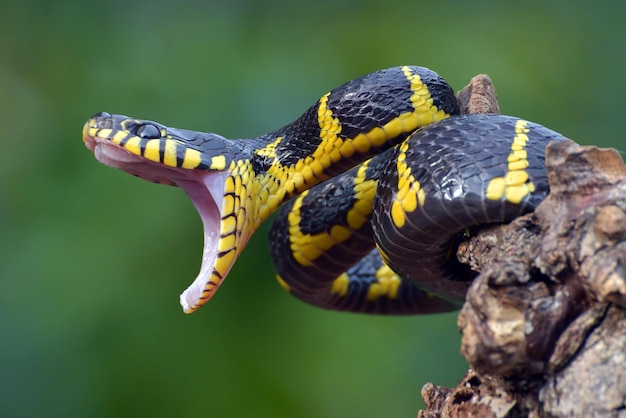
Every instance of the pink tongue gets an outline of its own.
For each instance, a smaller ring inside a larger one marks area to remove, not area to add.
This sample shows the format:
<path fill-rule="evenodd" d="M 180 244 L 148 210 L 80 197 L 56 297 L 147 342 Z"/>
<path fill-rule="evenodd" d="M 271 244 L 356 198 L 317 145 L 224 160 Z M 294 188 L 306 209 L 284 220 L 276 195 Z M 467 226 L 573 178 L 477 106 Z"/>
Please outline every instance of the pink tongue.
<path fill-rule="evenodd" d="M 217 256 L 220 233 L 221 212 L 225 182 L 229 172 L 224 171 L 200 172 L 196 181 L 177 181 L 176 184 L 184 190 L 191 200 L 202 220 L 204 231 L 204 245 L 200 272 L 191 284 L 180 296 L 180 304 L 185 312 L 191 311 L 200 302 L 205 303 L 217 289 L 220 283 L 216 277 L 212 280 L 217 286 L 213 288 L 211 294 L 205 295 L 205 299 L 200 301 L 207 284 L 211 278 Z"/>

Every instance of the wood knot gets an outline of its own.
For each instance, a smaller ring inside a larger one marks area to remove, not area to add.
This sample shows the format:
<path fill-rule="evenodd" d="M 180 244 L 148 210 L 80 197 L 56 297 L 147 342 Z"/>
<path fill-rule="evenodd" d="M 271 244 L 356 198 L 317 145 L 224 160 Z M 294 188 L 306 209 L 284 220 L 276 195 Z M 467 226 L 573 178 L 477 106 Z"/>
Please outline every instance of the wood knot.
<path fill-rule="evenodd" d="M 604 241 L 604 243 L 611 243 L 618 242 L 626 238 L 626 215 L 622 209 L 614 205 L 610 205 L 601 208 L 596 218 L 594 225 L 594 232 L 598 240 Z"/>

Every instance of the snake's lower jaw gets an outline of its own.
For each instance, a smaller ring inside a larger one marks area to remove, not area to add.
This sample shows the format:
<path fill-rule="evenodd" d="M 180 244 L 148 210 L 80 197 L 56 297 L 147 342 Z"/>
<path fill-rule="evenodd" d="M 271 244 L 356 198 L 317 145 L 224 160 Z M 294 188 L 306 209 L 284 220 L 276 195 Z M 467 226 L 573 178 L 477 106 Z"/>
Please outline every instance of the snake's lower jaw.
<path fill-rule="evenodd" d="M 225 234 L 223 230 L 221 209 L 223 205 L 224 195 L 224 185 L 229 173 L 225 171 L 207 171 L 198 173 L 195 181 L 180 181 L 176 184 L 181 187 L 189 197 L 202 220 L 204 232 L 204 243 L 201 268 L 197 276 L 190 286 L 180 295 L 180 303 L 185 313 L 192 313 L 204 304 L 213 296 L 233 265 L 236 257 L 220 257 L 224 251 L 221 241 Z"/>

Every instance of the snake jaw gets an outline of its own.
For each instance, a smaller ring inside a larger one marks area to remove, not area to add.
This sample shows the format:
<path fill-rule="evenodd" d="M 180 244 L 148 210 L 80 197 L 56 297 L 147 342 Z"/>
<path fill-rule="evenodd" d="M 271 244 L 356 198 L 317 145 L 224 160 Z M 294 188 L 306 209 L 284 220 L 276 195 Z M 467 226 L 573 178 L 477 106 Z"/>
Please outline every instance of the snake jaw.
<path fill-rule="evenodd" d="M 97 131 L 88 121 L 83 130 L 83 140 L 86 146 L 102 164 L 118 169 L 152 182 L 177 186 L 183 189 L 192 202 L 202 221 L 204 232 L 204 241 L 201 268 L 196 278 L 180 296 L 180 303 L 185 313 L 192 313 L 209 300 L 214 294 L 234 263 L 234 258 L 228 258 L 222 262 L 219 258 L 220 252 L 220 241 L 223 235 L 222 226 L 222 208 L 225 190 L 224 184 L 229 175 L 228 171 L 218 170 L 194 170 L 167 166 L 147 159 L 143 156 L 137 155 L 120 145 L 116 144 L 107 136 L 98 136 Z M 239 242 L 239 248 L 243 248 L 244 242 Z M 219 270 L 215 266 L 219 262 Z"/>
<path fill-rule="evenodd" d="M 221 210 L 224 197 L 224 184 L 228 175 L 228 171 L 213 171 L 201 173 L 198 177 L 202 182 L 179 182 L 177 185 L 183 188 L 195 207 L 203 223 L 204 237 L 202 260 L 200 271 L 194 280 L 180 296 L 180 303 L 185 313 L 192 313 L 209 300 L 215 293 L 232 266 L 232 264 L 225 266 L 221 274 L 217 274 L 215 266 L 218 259 L 218 252 L 221 235 Z"/>

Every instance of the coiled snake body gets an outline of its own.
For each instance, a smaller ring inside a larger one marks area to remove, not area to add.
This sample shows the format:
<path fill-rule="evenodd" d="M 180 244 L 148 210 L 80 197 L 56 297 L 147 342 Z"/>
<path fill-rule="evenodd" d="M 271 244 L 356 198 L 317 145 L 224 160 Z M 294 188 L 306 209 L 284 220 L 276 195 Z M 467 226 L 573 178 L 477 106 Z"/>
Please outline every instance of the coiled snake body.
<path fill-rule="evenodd" d="M 154 122 L 105 113 L 94 114 L 83 127 L 83 140 L 99 161 L 154 182 L 183 187 L 203 219 L 205 241 L 201 271 L 180 299 L 185 312 L 193 312 L 213 296 L 257 226 L 286 201 L 270 229 L 271 252 L 281 286 L 302 300 L 328 309 L 387 314 L 431 313 L 457 309 L 473 276 L 455 260 L 454 249 L 466 230 L 488 224 L 506 222 L 535 208 L 549 192 L 543 160 L 547 141 L 564 139 L 560 134 L 534 123 L 513 117 L 497 115 L 461 115 L 453 90 L 442 78 L 427 68 L 404 66 L 377 71 L 345 84 L 323 96 L 297 120 L 278 130 L 255 138 L 232 141 L 215 134 L 173 128 Z"/>

